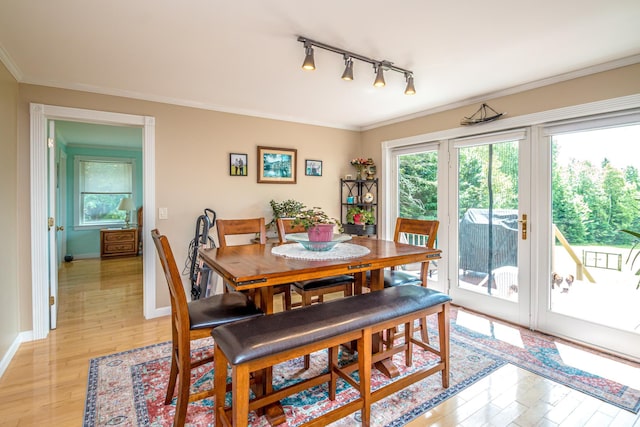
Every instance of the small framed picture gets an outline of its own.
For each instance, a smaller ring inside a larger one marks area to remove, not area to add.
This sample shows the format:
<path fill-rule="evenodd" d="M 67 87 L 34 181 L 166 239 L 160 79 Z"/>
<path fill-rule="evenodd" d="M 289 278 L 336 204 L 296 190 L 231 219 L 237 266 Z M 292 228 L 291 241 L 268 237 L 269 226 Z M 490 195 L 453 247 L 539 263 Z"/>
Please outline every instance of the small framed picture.
<path fill-rule="evenodd" d="M 310 176 L 322 176 L 322 161 L 320 160 L 306 160 L 305 163 L 305 175 Z"/>
<path fill-rule="evenodd" d="M 297 168 L 297 150 L 295 149 L 258 146 L 257 151 L 258 158 L 257 160 L 258 172 L 257 183 L 296 184 L 297 179 L 296 176 Z"/>
<path fill-rule="evenodd" d="M 246 154 L 231 153 L 230 156 L 229 172 L 231 176 L 248 176 L 248 169 L 247 165 L 248 155 Z"/>

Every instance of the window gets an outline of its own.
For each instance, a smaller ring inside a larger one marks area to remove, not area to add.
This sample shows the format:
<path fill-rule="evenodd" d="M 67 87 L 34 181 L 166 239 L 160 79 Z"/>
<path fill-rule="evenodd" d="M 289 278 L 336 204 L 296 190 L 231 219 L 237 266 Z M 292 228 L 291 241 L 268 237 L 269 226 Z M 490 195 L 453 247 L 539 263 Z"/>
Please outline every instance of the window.
<path fill-rule="evenodd" d="M 119 203 L 125 197 L 133 197 L 135 163 L 134 159 L 124 158 L 114 158 L 82 157 L 78 156 L 75 160 L 76 194 L 77 205 L 75 211 L 75 226 L 102 226 L 112 224 L 122 225 L 127 212 L 118 210 Z"/>

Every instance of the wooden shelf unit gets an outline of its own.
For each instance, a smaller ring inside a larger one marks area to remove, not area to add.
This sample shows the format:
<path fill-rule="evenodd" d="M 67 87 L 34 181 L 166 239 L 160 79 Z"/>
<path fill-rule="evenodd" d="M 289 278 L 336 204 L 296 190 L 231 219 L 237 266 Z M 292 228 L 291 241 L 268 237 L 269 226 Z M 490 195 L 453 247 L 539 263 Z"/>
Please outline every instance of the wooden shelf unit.
<path fill-rule="evenodd" d="M 100 251 L 101 257 L 130 256 L 136 256 L 138 252 L 138 230 L 135 226 L 134 228 L 122 229 L 100 229 Z"/>
<path fill-rule="evenodd" d="M 353 180 L 340 179 L 341 187 L 340 193 L 341 205 L 341 220 L 345 234 L 350 234 L 364 236 L 378 236 L 379 211 L 378 206 L 378 178 L 373 179 Z M 347 213 L 350 207 L 357 207 L 372 212 L 375 218 L 375 224 L 361 225 L 347 224 L 346 219 Z M 373 194 L 373 201 L 369 202 L 365 201 L 364 197 L 367 192 Z"/>

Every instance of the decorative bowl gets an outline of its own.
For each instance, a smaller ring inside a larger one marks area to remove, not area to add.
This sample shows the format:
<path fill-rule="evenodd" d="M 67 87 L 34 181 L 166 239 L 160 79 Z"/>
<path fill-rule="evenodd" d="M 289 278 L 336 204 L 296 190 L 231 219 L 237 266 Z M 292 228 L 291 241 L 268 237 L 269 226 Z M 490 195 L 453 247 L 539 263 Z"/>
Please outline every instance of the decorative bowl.
<path fill-rule="evenodd" d="M 286 240 L 297 242 L 301 244 L 304 248 L 310 251 L 328 251 L 332 249 L 336 244 L 350 240 L 352 236 L 344 234 L 334 234 L 331 241 L 309 241 L 308 234 L 306 233 L 293 233 L 285 236 Z"/>

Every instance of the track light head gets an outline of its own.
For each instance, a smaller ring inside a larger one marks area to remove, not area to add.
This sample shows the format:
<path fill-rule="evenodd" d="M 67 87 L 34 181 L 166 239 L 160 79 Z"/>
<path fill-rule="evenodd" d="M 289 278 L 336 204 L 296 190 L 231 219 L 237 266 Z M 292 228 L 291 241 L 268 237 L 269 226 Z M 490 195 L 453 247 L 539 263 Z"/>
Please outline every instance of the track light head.
<path fill-rule="evenodd" d="M 345 55 L 345 69 L 343 73 L 341 78 L 344 80 L 348 81 L 352 81 L 353 79 L 353 61 L 351 57 Z"/>
<path fill-rule="evenodd" d="M 309 43 L 305 43 L 305 58 L 302 67 L 305 70 L 315 70 L 314 53 L 313 46 Z"/>
<path fill-rule="evenodd" d="M 376 87 L 384 87 L 385 85 L 382 63 L 376 63 L 378 64 L 374 64 L 374 71 L 376 71 L 376 77 L 373 86 Z"/>
<path fill-rule="evenodd" d="M 407 85 L 405 91 L 405 95 L 415 95 L 416 91 L 414 85 L 414 80 L 412 74 L 405 74 L 406 82 L 407 80 Z"/>
<path fill-rule="evenodd" d="M 414 85 L 413 72 L 407 69 L 399 67 L 392 62 L 387 60 L 380 60 L 371 58 L 337 47 L 333 46 L 302 36 L 298 36 L 297 40 L 304 44 L 305 53 L 305 57 L 302 68 L 306 70 L 315 70 L 314 52 L 314 48 L 318 48 L 338 54 L 342 56 L 345 64 L 345 68 L 341 78 L 346 81 L 350 81 L 354 79 L 353 68 L 353 61 L 358 60 L 372 65 L 376 76 L 374 83 L 374 87 L 384 87 L 386 83 L 384 76 L 384 71 L 393 71 L 404 75 L 407 83 L 405 94 L 412 95 L 416 93 Z"/>

